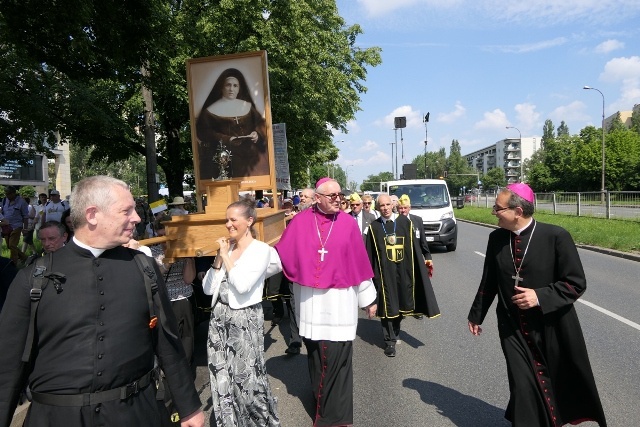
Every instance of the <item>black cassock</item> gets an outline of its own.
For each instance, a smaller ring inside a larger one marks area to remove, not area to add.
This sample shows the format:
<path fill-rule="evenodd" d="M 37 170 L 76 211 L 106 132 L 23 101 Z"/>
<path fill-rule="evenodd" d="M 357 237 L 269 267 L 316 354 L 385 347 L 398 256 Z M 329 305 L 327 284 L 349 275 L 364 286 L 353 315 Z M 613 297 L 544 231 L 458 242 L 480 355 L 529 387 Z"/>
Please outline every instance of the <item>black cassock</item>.
<path fill-rule="evenodd" d="M 510 399 L 505 415 L 514 425 L 535 427 L 556 426 L 590 420 L 598 422 L 600 426 L 607 426 L 591 368 L 581 327 L 573 303 L 586 291 L 586 281 L 583 268 L 575 245 L 568 231 L 556 226 L 533 221 L 519 236 L 505 229 L 497 229 L 490 234 L 481 282 L 467 320 L 481 325 L 492 302 L 498 296 L 497 315 L 500 340 L 507 364 L 510 393 Z M 540 306 L 526 310 L 520 310 L 510 301 L 514 293 L 516 266 L 521 268 L 519 286 L 536 290 Z"/>
<path fill-rule="evenodd" d="M 37 333 L 33 346 L 32 368 L 21 362 L 30 318 L 30 277 L 33 265 L 20 271 L 12 284 L 0 320 L 0 425 L 8 426 L 26 375 L 33 392 L 67 395 L 104 391 L 124 386 L 141 378 L 154 367 L 154 353 L 158 357 L 170 387 L 176 407 L 182 417 L 199 410 L 200 403 L 180 341 L 168 335 L 165 330 L 177 335 L 177 324 L 160 274 L 156 267 L 160 299 L 168 321 L 164 326 L 159 320 L 153 330 L 149 328 L 150 319 L 149 308 L 143 276 L 133 257 L 136 251 L 122 247 L 107 250 L 96 259 L 89 251 L 71 243 L 54 253 L 52 271 L 67 275 L 59 293 L 50 282 L 44 289 L 37 313 L 36 327 Z M 84 406 L 53 406 L 32 402 L 25 425 L 29 427 L 52 426 L 160 426 L 160 413 L 153 384 L 127 399 Z"/>
<path fill-rule="evenodd" d="M 424 261 L 419 241 L 415 237 L 415 232 L 412 222 L 406 217 L 399 214 L 394 223 L 384 225 L 381 217 L 372 222 L 367 233 L 366 242 L 367 251 L 374 271 L 373 281 L 378 293 L 377 302 L 378 306 L 377 315 L 383 318 L 394 318 L 404 314 L 423 314 L 430 318 L 438 316 L 440 312 L 429 276 Z M 390 235 L 395 236 L 395 242 L 389 240 Z"/>

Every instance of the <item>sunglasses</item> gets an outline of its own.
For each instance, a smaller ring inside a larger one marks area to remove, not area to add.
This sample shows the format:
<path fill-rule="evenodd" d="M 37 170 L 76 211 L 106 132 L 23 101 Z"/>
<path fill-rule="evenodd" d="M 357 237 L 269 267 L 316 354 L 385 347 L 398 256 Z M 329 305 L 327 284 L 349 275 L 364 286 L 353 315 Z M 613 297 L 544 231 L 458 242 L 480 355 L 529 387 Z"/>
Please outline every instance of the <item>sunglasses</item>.
<path fill-rule="evenodd" d="M 339 198 L 341 199 L 345 196 L 344 195 L 343 193 L 335 193 L 327 194 L 319 193 L 315 193 L 325 197 L 333 201 Z"/>
<path fill-rule="evenodd" d="M 498 213 L 512 208 L 509 207 L 502 207 L 497 205 L 493 205 L 492 210 L 493 212 Z"/>

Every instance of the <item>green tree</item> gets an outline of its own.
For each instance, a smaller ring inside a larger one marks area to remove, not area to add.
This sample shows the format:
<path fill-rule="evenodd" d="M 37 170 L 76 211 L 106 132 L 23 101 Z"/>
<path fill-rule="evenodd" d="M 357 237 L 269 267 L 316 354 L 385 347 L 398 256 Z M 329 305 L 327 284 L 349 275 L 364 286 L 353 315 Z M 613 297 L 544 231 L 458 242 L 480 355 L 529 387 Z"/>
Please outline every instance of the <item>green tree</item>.
<path fill-rule="evenodd" d="M 553 122 L 551 120 L 547 119 L 544 124 L 541 145 L 544 148 L 547 142 L 551 141 L 555 139 L 555 134 Z"/>
<path fill-rule="evenodd" d="M 639 108 L 637 104 L 632 111 L 631 120 L 631 130 L 635 131 L 636 133 L 640 134 L 640 106 Z"/>
<path fill-rule="evenodd" d="M 134 196 L 139 196 L 146 195 L 147 190 L 144 158 L 138 154 L 133 154 L 127 159 L 116 162 L 110 162 L 105 159 L 94 159 L 92 155 L 96 147 L 83 147 L 73 144 L 70 147 L 70 155 L 71 159 L 70 168 L 72 185 L 85 177 L 97 175 L 105 175 L 114 177 L 122 180 L 128 183 Z M 160 182 L 165 182 L 164 174 L 160 170 Z"/>
<path fill-rule="evenodd" d="M 380 191 L 380 183 L 394 180 L 393 172 L 382 172 L 376 175 L 370 175 L 364 180 L 360 186 L 360 191 Z"/>
<path fill-rule="evenodd" d="M 194 0 L 72 1 L 64 7 L 54 3 L 46 5 L 34 0 L 5 1 L 0 16 L 0 74 L 0 106 L 4 148 L 26 144 L 41 152 L 44 140 L 53 141 L 57 130 L 64 140 L 92 149 L 92 157 L 113 162 L 125 160 L 134 153 L 144 154 L 142 88 L 142 84 L 152 90 L 157 141 L 157 161 L 164 171 L 172 194 L 181 192 L 185 173 L 191 170 L 192 163 L 185 62 L 189 58 L 263 49 L 269 51 L 269 73 L 273 122 L 287 122 L 290 166 L 294 187 L 303 186 L 310 179 L 306 172 L 309 162 L 322 163 L 332 159 L 322 156 L 333 148 L 330 128 L 346 131 L 346 124 L 357 111 L 368 67 L 381 62 L 379 48 L 359 48 L 355 41 L 362 31 L 358 25 L 347 27 L 332 0 L 286 2 L 263 0 L 243 0 L 202 3 Z M 149 71 L 149 75 L 142 76 L 142 67 Z"/>
<path fill-rule="evenodd" d="M 461 156 L 461 148 L 458 140 L 454 139 L 451 144 L 449 155 L 446 162 L 447 174 L 447 181 L 449 188 L 452 193 L 456 193 L 456 189 L 464 188 L 469 189 L 477 187 L 477 171 L 469 166 L 467 161 Z"/>
<path fill-rule="evenodd" d="M 417 165 L 417 178 L 434 178 L 436 179 L 444 175 L 444 172 L 447 166 L 447 159 L 445 147 L 443 147 L 437 151 L 430 151 L 426 153 L 426 171 L 425 168 L 425 155 L 422 154 L 413 159 L 412 162 Z"/>
<path fill-rule="evenodd" d="M 625 130 L 627 129 L 621 119 L 621 115 L 619 111 L 618 111 L 613 119 L 610 124 L 608 129 L 605 131 L 608 133 L 612 133 L 612 132 Z"/>
<path fill-rule="evenodd" d="M 561 121 L 561 124 L 558 126 L 557 131 L 557 135 L 558 137 L 565 136 L 570 136 L 569 128 L 568 127 L 564 121 Z"/>
<path fill-rule="evenodd" d="M 640 135 L 635 132 L 625 128 L 621 130 L 616 130 L 606 135 L 606 188 L 611 191 L 638 191 L 640 188 L 640 178 L 638 166 L 640 165 Z"/>
<path fill-rule="evenodd" d="M 496 189 L 498 187 L 502 187 L 506 186 L 507 182 L 505 178 L 505 169 L 497 167 L 488 170 L 486 174 L 482 175 L 481 178 L 482 184 L 485 191 Z"/>

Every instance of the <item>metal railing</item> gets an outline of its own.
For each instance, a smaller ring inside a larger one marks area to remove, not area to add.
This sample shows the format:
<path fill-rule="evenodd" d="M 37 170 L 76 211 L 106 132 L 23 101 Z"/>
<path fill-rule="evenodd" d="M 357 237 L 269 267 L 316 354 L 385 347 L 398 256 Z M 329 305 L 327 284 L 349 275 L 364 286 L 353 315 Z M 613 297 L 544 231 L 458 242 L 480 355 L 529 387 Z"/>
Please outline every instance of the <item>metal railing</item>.
<path fill-rule="evenodd" d="M 605 192 L 605 197 L 599 192 L 574 192 L 552 193 L 535 193 L 535 206 L 537 211 L 568 215 L 597 217 L 601 218 L 636 221 L 640 221 L 640 191 L 624 191 L 620 192 L 610 191 Z M 491 208 L 495 202 L 495 194 L 482 194 L 468 198 L 464 201 L 472 206 Z"/>

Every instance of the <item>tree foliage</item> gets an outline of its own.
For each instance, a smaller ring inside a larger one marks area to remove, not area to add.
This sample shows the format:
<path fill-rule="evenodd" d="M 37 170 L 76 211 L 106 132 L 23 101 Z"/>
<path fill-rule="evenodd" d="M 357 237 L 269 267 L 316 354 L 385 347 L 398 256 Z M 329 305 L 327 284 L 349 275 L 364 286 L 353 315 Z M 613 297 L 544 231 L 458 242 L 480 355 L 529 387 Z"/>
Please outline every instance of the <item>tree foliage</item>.
<path fill-rule="evenodd" d="M 494 189 L 498 187 L 504 187 L 507 183 L 505 176 L 505 170 L 502 168 L 490 168 L 481 178 L 483 188 L 486 190 Z"/>
<path fill-rule="evenodd" d="M 382 172 L 375 175 L 369 175 L 365 180 L 360 186 L 361 191 L 380 191 L 380 183 L 394 180 L 393 172 Z"/>
<path fill-rule="evenodd" d="M 70 0 L 64 7 L 33 0 L 3 0 L 0 15 L 0 111 L 5 112 L 0 119 L 3 148 L 27 146 L 36 151 L 45 151 L 44 140 L 53 145 L 58 134 L 66 141 L 91 149 L 89 161 L 105 161 L 111 163 L 129 158 L 134 153 L 145 154 L 141 131 L 143 123 L 142 83 L 153 92 L 157 145 L 157 162 L 165 172 L 171 193 L 181 192 L 185 173 L 192 169 L 192 160 L 185 62 L 189 58 L 262 50 L 268 51 L 270 91 L 273 123 L 287 123 L 290 167 L 294 187 L 304 186 L 309 180 L 309 165 L 335 160 L 331 128 L 346 131 L 346 124 L 356 114 L 368 67 L 381 63 L 379 48 L 359 48 L 355 41 L 362 31 L 358 25 L 346 26 L 333 0 L 301 0 L 297 1 L 245 0 L 202 2 L 195 0 L 134 0 L 125 2 L 110 0 Z M 145 66 L 150 75 L 144 78 L 140 70 Z"/>

